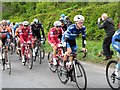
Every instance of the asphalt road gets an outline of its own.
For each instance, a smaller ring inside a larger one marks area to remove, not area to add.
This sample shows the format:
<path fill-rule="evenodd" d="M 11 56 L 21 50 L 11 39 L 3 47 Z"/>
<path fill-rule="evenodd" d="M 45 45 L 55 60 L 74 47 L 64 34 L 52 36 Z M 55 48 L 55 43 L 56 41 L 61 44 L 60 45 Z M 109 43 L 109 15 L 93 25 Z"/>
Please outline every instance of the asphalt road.
<path fill-rule="evenodd" d="M 20 60 L 18 58 L 16 54 L 14 54 L 10 56 L 10 58 L 12 65 L 12 71 L 11 75 L 8 75 L 7 71 L 2 71 L 2 74 L 0 76 L 0 82 L 2 79 L 2 83 L 1 81 L 0 84 L 2 87 L 3 88 L 77 88 L 76 84 L 74 82 L 70 82 L 70 81 L 66 84 L 62 84 L 58 78 L 57 74 L 50 71 L 48 67 L 48 63 L 47 58 L 46 58 L 42 60 L 42 64 L 39 64 L 38 61 L 34 62 L 34 65 L 32 69 L 30 69 L 26 66 L 22 66 L 22 64 Z M 81 62 L 83 65 L 85 69 L 87 76 L 88 83 L 87 88 L 110 88 L 106 80 L 105 73 L 105 66 L 102 66 L 89 63 L 83 62 Z"/>

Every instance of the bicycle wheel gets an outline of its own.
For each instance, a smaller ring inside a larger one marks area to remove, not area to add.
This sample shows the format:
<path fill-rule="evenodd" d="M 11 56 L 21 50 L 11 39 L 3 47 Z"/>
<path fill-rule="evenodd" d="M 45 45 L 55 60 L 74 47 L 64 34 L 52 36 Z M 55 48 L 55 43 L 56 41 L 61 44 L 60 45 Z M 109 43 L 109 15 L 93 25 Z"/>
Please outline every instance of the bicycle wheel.
<path fill-rule="evenodd" d="M 37 54 L 38 54 L 37 57 L 38 55 L 39 64 L 41 64 L 42 60 L 41 54 L 41 50 L 39 48 Z"/>
<path fill-rule="evenodd" d="M 48 60 L 49 68 L 52 72 L 56 72 L 57 68 L 57 66 L 55 65 L 53 65 L 53 52 L 51 50 L 48 54 Z"/>
<path fill-rule="evenodd" d="M 7 69 L 8 71 L 9 76 L 11 73 L 11 62 L 9 61 L 8 65 L 9 63 L 9 69 Z"/>
<path fill-rule="evenodd" d="M 2 69 L 4 72 L 5 68 L 5 59 L 2 59 Z"/>
<path fill-rule="evenodd" d="M 41 58 L 44 59 L 45 55 L 45 51 L 43 46 L 41 49 L 40 47 L 41 53 Z"/>
<path fill-rule="evenodd" d="M 114 60 L 110 60 L 112 61 L 109 61 L 106 67 L 106 78 L 108 83 L 111 88 L 115 90 L 119 90 L 120 86 L 120 80 L 118 80 L 115 76 L 114 71 L 115 73 L 115 66 L 117 63 L 118 62 Z"/>
<path fill-rule="evenodd" d="M 2 59 L 2 66 L 3 68 L 2 69 L 3 71 L 6 70 L 10 76 L 11 73 L 11 63 L 12 62 L 8 61 L 10 63 L 6 63 L 5 59 Z M 8 67 L 9 65 L 9 69 Z M 8 66 L 7 67 L 7 65 L 8 65 Z"/>
<path fill-rule="evenodd" d="M 28 56 L 27 63 L 29 68 L 32 69 L 33 65 L 33 61 L 32 50 L 30 50 L 28 54 Z"/>
<path fill-rule="evenodd" d="M 73 61 L 73 66 L 74 76 L 77 87 L 81 90 L 86 90 L 87 84 L 87 79 L 85 71 L 81 63 L 76 60 Z"/>
<path fill-rule="evenodd" d="M 57 74 L 59 78 L 60 81 L 64 84 L 66 84 L 67 83 L 69 79 L 68 72 L 67 73 L 62 64 L 59 66 L 58 66 L 57 70 Z M 58 58 L 59 63 L 61 61 L 61 64 L 62 62 L 63 60 L 60 58 Z"/>
<path fill-rule="evenodd" d="M 10 45 L 10 52 L 12 56 L 13 54 L 13 48 L 15 48 Z"/>

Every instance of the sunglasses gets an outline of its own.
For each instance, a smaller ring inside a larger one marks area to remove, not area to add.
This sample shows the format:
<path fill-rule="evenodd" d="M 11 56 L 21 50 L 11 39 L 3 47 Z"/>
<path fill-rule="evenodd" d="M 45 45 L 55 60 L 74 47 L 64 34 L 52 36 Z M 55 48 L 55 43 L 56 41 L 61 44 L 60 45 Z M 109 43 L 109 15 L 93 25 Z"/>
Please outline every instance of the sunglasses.
<path fill-rule="evenodd" d="M 75 22 L 79 24 L 84 24 L 84 22 Z"/>
<path fill-rule="evenodd" d="M 61 26 L 56 26 L 57 28 L 61 28 Z"/>
<path fill-rule="evenodd" d="M 26 27 L 28 27 L 28 25 L 23 25 Z"/>
<path fill-rule="evenodd" d="M 8 26 L 6 25 L 1 25 L 4 26 Z"/>

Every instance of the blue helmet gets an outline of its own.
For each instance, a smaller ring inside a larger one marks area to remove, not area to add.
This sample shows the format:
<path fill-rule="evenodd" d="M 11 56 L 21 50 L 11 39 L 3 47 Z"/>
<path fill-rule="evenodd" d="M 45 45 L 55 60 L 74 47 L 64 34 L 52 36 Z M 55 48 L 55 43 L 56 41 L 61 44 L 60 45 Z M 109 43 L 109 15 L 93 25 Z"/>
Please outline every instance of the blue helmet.
<path fill-rule="evenodd" d="M 7 20 L 7 25 L 10 25 L 11 21 L 10 23 L 10 20 Z"/>
<path fill-rule="evenodd" d="M 65 16 L 65 14 L 62 14 L 59 16 L 64 18 Z"/>
<path fill-rule="evenodd" d="M 120 29 L 117 31 L 116 31 L 112 38 L 112 45 L 115 50 L 120 53 Z"/>

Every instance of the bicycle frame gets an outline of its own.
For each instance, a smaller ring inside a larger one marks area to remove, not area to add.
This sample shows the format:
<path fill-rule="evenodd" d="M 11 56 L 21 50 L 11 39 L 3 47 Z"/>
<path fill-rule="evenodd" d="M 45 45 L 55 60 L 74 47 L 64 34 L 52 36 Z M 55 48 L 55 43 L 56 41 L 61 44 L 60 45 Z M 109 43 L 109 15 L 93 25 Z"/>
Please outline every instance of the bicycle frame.
<path fill-rule="evenodd" d="M 63 58 L 64 57 L 63 48 L 64 47 L 59 47 L 57 48 L 56 57 Z"/>
<path fill-rule="evenodd" d="M 25 56 L 28 61 L 29 56 L 28 53 L 29 55 L 30 45 L 31 44 L 25 44 Z"/>

